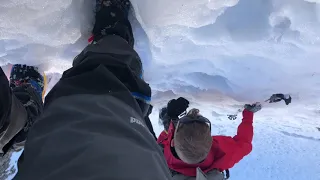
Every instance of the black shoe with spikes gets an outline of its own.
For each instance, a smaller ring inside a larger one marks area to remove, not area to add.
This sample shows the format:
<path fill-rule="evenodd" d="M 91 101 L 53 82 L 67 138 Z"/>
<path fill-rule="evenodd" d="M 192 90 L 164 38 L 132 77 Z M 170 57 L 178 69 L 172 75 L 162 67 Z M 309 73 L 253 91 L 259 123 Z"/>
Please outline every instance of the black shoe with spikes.
<path fill-rule="evenodd" d="M 105 36 L 110 35 L 117 35 L 125 39 L 133 48 L 134 41 L 131 24 L 128 19 L 129 12 L 131 7 L 131 4 L 129 0 L 97 0 L 96 8 L 95 23 L 93 30 L 94 42 L 98 41 Z"/>

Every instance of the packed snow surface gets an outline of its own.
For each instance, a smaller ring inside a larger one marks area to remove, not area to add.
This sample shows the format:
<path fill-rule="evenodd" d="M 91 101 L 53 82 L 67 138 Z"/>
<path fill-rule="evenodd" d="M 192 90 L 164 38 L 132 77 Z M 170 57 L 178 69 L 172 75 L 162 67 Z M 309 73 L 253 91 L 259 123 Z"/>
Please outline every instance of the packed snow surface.
<path fill-rule="evenodd" d="M 213 123 L 212 134 L 234 135 L 240 120 L 232 121 L 228 120 L 226 115 L 232 113 L 245 103 L 264 100 L 273 93 L 290 93 L 294 99 L 291 106 L 286 106 L 282 103 L 267 106 L 255 116 L 255 132 L 253 152 L 231 170 L 231 179 L 288 180 L 320 180 L 320 131 L 316 128 L 320 126 L 320 59 L 320 0 L 146 0 L 132 0 L 135 16 L 130 18 L 133 25 L 136 42 L 135 47 L 144 63 L 145 78 L 151 85 L 154 93 L 153 102 L 156 108 L 152 115 L 152 120 L 158 134 L 163 129 L 157 122 L 158 109 L 171 98 L 181 96 L 190 98 L 193 107 L 198 107 Z M 0 9 L 0 65 L 5 67 L 9 64 L 22 63 L 39 66 L 48 73 L 51 88 L 59 78 L 61 73 L 71 66 L 72 60 L 85 46 L 92 27 L 94 2 L 87 0 L 1 0 Z"/>

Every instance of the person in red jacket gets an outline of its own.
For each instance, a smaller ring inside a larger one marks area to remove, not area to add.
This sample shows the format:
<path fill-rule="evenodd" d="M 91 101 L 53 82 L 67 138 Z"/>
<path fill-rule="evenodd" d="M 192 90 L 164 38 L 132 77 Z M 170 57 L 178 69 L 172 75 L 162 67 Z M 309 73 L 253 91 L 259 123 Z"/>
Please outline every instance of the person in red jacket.
<path fill-rule="evenodd" d="M 245 156 L 249 154 L 252 150 L 253 128 L 253 117 L 255 112 L 261 110 L 261 105 L 258 103 L 251 105 L 245 105 L 245 108 L 243 112 L 243 119 L 238 128 L 237 135 L 233 137 L 225 136 L 211 136 L 211 124 L 209 120 L 201 115 L 199 109 L 191 109 L 185 116 L 178 118 L 181 113 L 187 109 L 189 102 L 183 98 L 178 98 L 180 99 L 170 101 L 167 107 L 162 109 L 160 113 L 160 118 L 166 128 L 160 135 L 157 141 L 163 148 L 165 159 L 170 170 L 176 174 L 181 174 L 185 176 L 197 176 L 197 168 L 199 168 L 205 173 L 215 170 L 222 172 L 231 168 Z"/>

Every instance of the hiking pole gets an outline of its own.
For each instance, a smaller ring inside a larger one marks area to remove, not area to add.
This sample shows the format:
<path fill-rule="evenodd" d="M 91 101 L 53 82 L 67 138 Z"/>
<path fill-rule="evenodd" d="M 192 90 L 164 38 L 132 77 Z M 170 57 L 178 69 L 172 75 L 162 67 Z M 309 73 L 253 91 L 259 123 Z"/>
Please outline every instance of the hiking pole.
<path fill-rule="evenodd" d="M 271 103 L 275 103 L 279 102 L 283 100 L 287 106 L 288 105 L 291 103 L 292 99 L 290 95 L 288 94 L 273 94 L 270 98 L 259 104 L 263 105 Z M 244 107 L 240 109 L 238 109 L 236 113 L 231 115 L 228 115 L 228 119 L 232 120 L 236 120 L 239 113 L 241 113 L 244 109 Z"/>

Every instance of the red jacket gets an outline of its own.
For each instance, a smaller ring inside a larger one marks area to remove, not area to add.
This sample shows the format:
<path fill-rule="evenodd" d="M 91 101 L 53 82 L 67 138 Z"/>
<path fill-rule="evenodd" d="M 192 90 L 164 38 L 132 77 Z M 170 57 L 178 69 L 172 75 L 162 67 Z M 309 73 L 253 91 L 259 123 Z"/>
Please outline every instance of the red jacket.
<path fill-rule="evenodd" d="M 170 145 L 173 137 L 174 132 L 174 128 L 173 123 L 171 123 L 168 132 L 163 131 L 160 135 L 158 139 L 158 143 L 163 145 L 164 149 L 164 155 L 166 159 L 169 168 L 186 176 L 196 176 L 196 168 L 199 167 L 206 173 L 214 169 L 217 169 L 221 171 L 231 168 L 237 163 L 245 156 L 249 154 L 252 150 L 253 128 L 253 113 L 244 109 L 243 114 L 243 119 L 241 123 L 238 128 L 237 135 L 233 137 L 223 136 L 212 136 L 213 142 L 210 153 L 208 155 L 205 161 L 198 164 L 187 164 L 180 160 L 174 157 L 171 151 Z"/>

